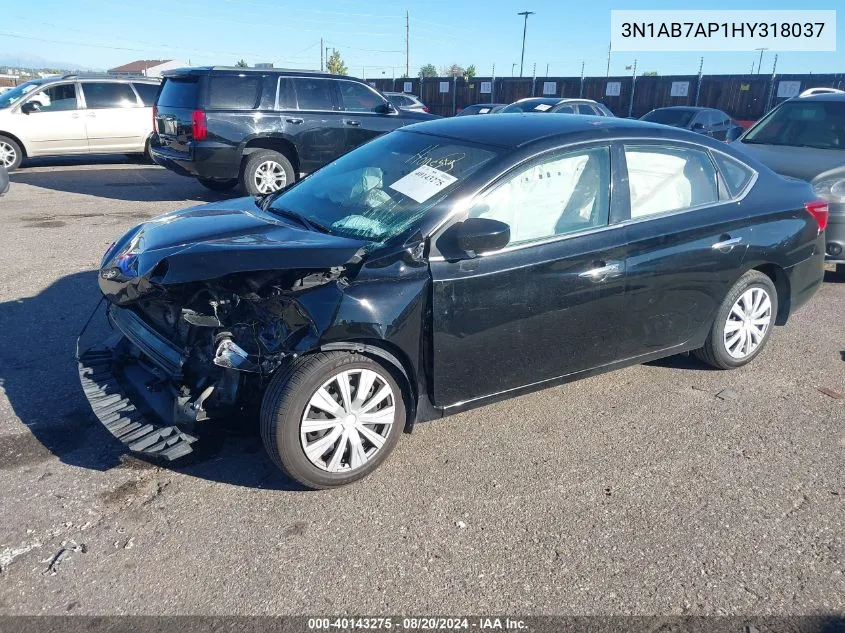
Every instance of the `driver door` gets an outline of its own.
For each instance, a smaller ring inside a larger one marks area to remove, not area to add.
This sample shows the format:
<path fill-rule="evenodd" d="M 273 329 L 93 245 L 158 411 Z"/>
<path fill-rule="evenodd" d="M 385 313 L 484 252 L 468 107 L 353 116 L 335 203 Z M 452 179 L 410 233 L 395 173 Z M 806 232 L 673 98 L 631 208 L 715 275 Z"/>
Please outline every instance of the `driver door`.
<path fill-rule="evenodd" d="M 437 406 L 448 406 L 590 369 L 612 362 L 617 358 L 616 326 L 621 323 L 625 285 L 623 228 L 609 225 L 611 201 L 611 155 L 609 146 L 603 145 L 555 153 L 519 167 L 501 179 L 469 212 L 470 217 L 489 217 L 510 225 L 510 243 L 502 250 L 473 257 L 448 249 L 448 227 L 433 242 L 437 250 L 429 260 L 433 283 L 433 351 L 434 401 Z"/>
<path fill-rule="evenodd" d="M 21 105 L 22 109 L 28 103 L 38 103 L 38 109 L 27 114 L 21 109 L 17 112 L 19 129 L 29 156 L 57 155 L 62 154 L 82 154 L 88 152 L 88 146 L 85 122 L 78 97 L 78 89 L 75 82 L 52 84 L 43 89 L 32 92 Z"/>

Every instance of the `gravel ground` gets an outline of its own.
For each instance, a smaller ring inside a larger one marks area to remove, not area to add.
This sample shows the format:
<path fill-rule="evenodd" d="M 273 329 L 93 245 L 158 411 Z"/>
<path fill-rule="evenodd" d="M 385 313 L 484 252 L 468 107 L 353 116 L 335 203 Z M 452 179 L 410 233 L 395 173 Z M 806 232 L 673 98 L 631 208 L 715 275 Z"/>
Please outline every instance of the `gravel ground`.
<path fill-rule="evenodd" d="M 12 191 L 0 201 L 0 331 L 4 333 L 0 356 L 0 614 L 313 614 L 322 613 L 725 614 L 797 614 L 844 613 L 845 573 L 842 520 L 845 491 L 845 338 L 845 285 L 832 278 L 788 326 L 778 329 L 768 349 L 751 366 L 732 372 L 711 371 L 688 357 L 677 357 L 553 388 L 417 427 L 378 471 L 358 484 L 328 492 L 299 492 L 266 458 L 253 419 L 219 429 L 206 439 L 205 455 L 165 469 L 122 454 L 122 446 L 97 423 L 80 391 L 73 357 L 75 338 L 98 299 L 94 272 L 102 251 L 129 226 L 163 211 L 221 198 L 192 181 L 152 166 L 115 160 L 39 162 L 12 175 Z"/>

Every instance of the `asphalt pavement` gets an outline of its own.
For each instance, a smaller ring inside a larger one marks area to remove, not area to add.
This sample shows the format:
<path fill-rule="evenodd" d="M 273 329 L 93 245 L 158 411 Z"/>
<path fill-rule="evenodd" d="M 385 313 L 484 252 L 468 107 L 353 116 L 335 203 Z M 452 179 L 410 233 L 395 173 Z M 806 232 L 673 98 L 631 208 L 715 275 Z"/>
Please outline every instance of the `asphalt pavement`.
<path fill-rule="evenodd" d="M 845 548 L 843 544 L 845 481 L 845 284 L 830 277 L 815 298 L 775 334 L 767 349 L 750 366 L 731 372 L 715 371 L 684 355 L 599 376 L 417 426 L 376 473 L 352 486 L 325 492 L 299 491 L 265 456 L 254 419 L 234 421 L 208 435 L 201 455 L 163 468 L 128 456 L 91 413 L 79 387 L 74 358 L 75 337 L 98 302 L 95 273 L 101 253 L 127 228 L 161 212 L 226 197 L 157 167 L 121 159 L 40 161 L 11 175 L 12 188 L 0 207 L 0 614 L 480 614 L 841 614 L 845 608 Z M 95 321 L 93 336 L 105 327 Z"/>

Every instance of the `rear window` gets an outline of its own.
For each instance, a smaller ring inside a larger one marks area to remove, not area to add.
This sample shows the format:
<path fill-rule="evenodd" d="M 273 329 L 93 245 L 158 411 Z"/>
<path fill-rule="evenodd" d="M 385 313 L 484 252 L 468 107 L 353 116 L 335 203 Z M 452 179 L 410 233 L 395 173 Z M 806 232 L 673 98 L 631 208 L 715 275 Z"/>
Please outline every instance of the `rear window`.
<path fill-rule="evenodd" d="M 159 84 L 139 83 L 134 83 L 133 85 L 139 95 L 144 106 L 148 107 L 154 105 L 159 88 Z"/>
<path fill-rule="evenodd" d="M 696 112 L 695 110 L 673 109 L 658 109 L 650 112 L 643 116 L 642 120 L 670 126 L 681 127 L 685 127 L 689 124 Z"/>
<path fill-rule="evenodd" d="M 193 109 L 197 106 L 199 85 L 198 78 L 194 77 L 189 79 L 178 79 L 166 78 L 156 102 L 158 106 L 177 108 L 189 108 Z"/>
<path fill-rule="evenodd" d="M 260 96 L 262 77 L 258 75 L 247 76 L 231 75 L 212 75 L 209 80 L 209 90 L 207 108 L 212 109 L 237 110 L 251 110 L 257 107 Z"/>

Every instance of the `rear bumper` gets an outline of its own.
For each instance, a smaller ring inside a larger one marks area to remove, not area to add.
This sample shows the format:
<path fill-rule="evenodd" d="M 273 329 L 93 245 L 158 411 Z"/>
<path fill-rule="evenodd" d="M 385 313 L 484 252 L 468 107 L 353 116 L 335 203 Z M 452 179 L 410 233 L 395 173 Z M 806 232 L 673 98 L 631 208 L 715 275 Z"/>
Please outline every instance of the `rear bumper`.
<path fill-rule="evenodd" d="M 824 242 L 821 236 L 817 240 L 814 254 L 805 260 L 785 270 L 787 276 L 789 280 L 790 294 L 789 312 L 791 314 L 808 302 L 821 286 L 823 282 L 825 258 L 823 251 Z"/>
<path fill-rule="evenodd" d="M 191 143 L 187 152 L 176 151 L 161 145 L 155 139 L 151 142 L 150 153 L 155 163 L 183 176 L 211 179 L 229 180 L 238 178 L 240 170 L 240 156 L 237 149 L 231 146 L 212 142 Z"/>

